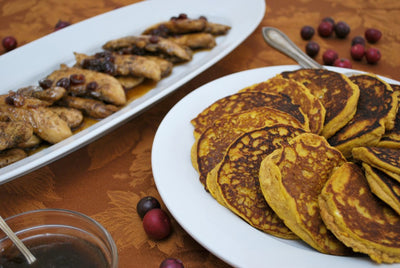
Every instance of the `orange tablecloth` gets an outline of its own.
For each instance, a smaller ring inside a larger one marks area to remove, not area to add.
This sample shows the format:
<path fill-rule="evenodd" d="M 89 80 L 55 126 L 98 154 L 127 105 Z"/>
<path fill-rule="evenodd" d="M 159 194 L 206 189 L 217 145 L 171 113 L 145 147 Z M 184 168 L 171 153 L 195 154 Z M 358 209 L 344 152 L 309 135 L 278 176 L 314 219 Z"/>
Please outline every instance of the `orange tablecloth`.
<path fill-rule="evenodd" d="M 197 243 L 173 219 L 173 233 L 168 239 L 156 242 L 148 239 L 142 227 L 142 222 L 136 212 L 136 205 L 140 198 L 149 195 L 155 196 L 161 201 L 153 180 L 150 157 L 153 139 L 158 126 L 165 115 L 180 99 L 203 84 L 225 75 L 248 69 L 275 65 L 296 64 L 292 60 L 271 48 L 265 43 L 261 35 L 261 26 L 272 26 L 281 29 L 300 47 L 304 49 L 306 42 L 300 38 L 300 28 L 304 25 L 311 25 L 316 28 L 323 17 L 330 16 L 337 21 L 342 20 L 347 22 L 351 28 L 350 36 L 344 40 L 333 38 L 323 39 L 316 35 L 313 39 L 320 43 L 321 50 L 316 59 L 322 63 L 322 52 L 329 48 L 336 49 L 341 57 L 350 58 L 350 44 L 352 36 L 363 35 L 365 29 L 372 26 L 383 31 L 383 38 L 374 46 L 380 49 L 382 57 L 378 64 L 370 65 L 365 62 L 353 62 L 353 68 L 367 71 L 395 79 L 400 81 L 400 2 L 395 0 L 370 1 L 358 0 L 337 1 L 333 0 L 267 0 L 267 11 L 259 27 L 236 49 L 216 64 L 187 83 L 155 106 L 126 123 L 105 136 L 63 158 L 15 180 L 0 186 L 0 215 L 6 217 L 29 210 L 41 208 L 60 208 L 78 211 L 93 217 L 106 227 L 112 235 L 118 247 L 120 267 L 158 267 L 164 258 L 173 257 L 181 259 L 186 267 L 223 267 L 228 266 Z M 52 32 L 59 19 L 74 23 L 107 11 L 137 2 L 133 0 L 101 0 L 97 1 L 65 0 L 16 0 L 0 2 L 0 38 L 11 34 L 17 38 L 20 46 Z M 268 248 L 264 259 L 268 260 Z"/>

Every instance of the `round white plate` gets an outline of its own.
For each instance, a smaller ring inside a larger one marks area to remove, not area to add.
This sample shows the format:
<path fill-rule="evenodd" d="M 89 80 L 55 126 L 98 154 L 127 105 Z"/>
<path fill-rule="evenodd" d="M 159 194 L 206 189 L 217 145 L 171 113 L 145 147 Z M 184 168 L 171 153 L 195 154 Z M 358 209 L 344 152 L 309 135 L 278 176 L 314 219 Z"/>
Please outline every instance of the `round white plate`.
<path fill-rule="evenodd" d="M 283 71 L 298 69 L 300 66 L 275 66 L 245 71 L 226 76 L 206 84 L 189 94 L 173 107 L 163 120 L 159 127 L 154 140 L 152 151 L 152 169 L 157 188 L 164 202 L 174 217 L 185 230 L 196 240 L 211 252 L 228 263 L 236 267 L 292 267 L 301 268 L 322 267 L 326 268 L 349 267 L 377 267 L 368 257 L 344 257 L 327 255 L 318 252 L 302 242 L 280 239 L 264 233 L 252 227 L 243 220 L 218 203 L 205 191 L 191 162 L 190 155 L 191 148 L 194 142 L 193 129 L 190 120 L 197 116 L 202 110 L 220 98 L 234 93 L 247 86 L 266 80 Z M 352 70 L 333 67 L 329 69 L 339 72 L 355 72 Z M 400 83 L 393 80 L 385 79 L 391 83 Z M 390 267 L 399 267 L 400 265 L 390 265 Z M 383 267 L 387 265 L 379 265 Z"/>

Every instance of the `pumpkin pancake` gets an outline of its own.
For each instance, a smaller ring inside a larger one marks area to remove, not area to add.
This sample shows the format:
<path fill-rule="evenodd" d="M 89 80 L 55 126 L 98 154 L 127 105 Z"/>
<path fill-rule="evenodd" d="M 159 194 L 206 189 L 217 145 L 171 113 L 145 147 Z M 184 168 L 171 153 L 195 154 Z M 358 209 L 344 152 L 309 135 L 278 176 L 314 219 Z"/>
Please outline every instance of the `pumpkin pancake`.
<path fill-rule="evenodd" d="M 358 101 L 356 114 L 345 126 L 328 139 L 329 143 L 341 151 L 345 157 L 350 157 L 352 148 L 362 146 L 376 146 L 385 132 L 385 131 L 393 128 L 398 106 L 398 92 L 393 91 L 389 84 L 375 76 L 370 74 L 363 74 L 350 77 L 350 80 L 356 84 L 360 90 L 360 96 Z"/>
<path fill-rule="evenodd" d="M 221 195 L 215 199 L 222 198 L 224 205 L 246 221 L 251 225 L 265 232 L 282 238 L 297 239 L 298 237 L 291 232 L 265 201 L 259 185 L 258 173 L 261 161 L 269 154 L 289 140 L 304 132 L 302 129 L 286 125 L 277 124 L 273 126 L 251 131 L 242 135 L 232 143 L 226 151 L 222 161 L 210 172 L 207 178 L 207 185 L 212 195 Z"/>
<path fill-rule="evenodd" d="M 195 118 L 191 122 L 195 128 L 194 133 L 195 137 L 199 137 L 202 132 L 213 123 L 214 120 L 228 114 L 232 114 L 260 107 L 267 106 L 284 111 L 292 115 L 303 125 L 308 128 L 309 124 L 308 117 L 304 115 L 299 107 L 293 103 L 292 99 L 286 95 L 278 93 L 248 92 L 243 92 L 241 93 L 237 93 L 220 99 L 205 109 Z"/>
<path fill-rule="evenodd" d="M 396 211 L 400 216 L 400 182 L 399 182 L 380 170 L 372 167 L 365 163 L 361 163 L 365 171 L 365 175 L 372 192 L 383 201 Z"/>
<path fill-rule="evenodd" d="M 261 107 L 251 110 L 231 115 L 227 115 L 215 120 L 213 124 L 203 132 L 195 142 L 192 148 L 191 157 L 192 163 L 194 167 L 199 173 L 200 177 L 200 181 L 205 187 L 207 190 L 206 183 L 207 174 L 223 159 L 225 151 L 231 143 L 241 135 L 252 130 L 276 124 L 288 124 L 292 126 L 302 128 L 303 126 L 292 116 L 285 112 L 268 107 Z"/>
<path fill-rule="evenodd" d="M 360 147 L 352 149 L 352 154 L 354 159 L 359 160 L 381 170 L 400 182 L 400 150 L 396 149 L 387 148 L 381 147 Z"/>
<path fill-rule="evenodd" d="M 303 112 L 309 119 L 309 128 L 312 133 L 320 134 L 322 130 L 324 123 L 326 111 L 324 107 L 320 101 L 302 84 L 293 80 L 276 76 L 265 81 L 251 86 L 243 89 L 240 92 L 258 91 L 263 92 L 273 92 L 285 94 L 291 98 L 294 104 L 298 105 Z"/>
<path fill-rule="evenodd" d="M 398 110 L 396 116 L 395 121 L 394 128 L 390 130 L 386 130 L 385 134 L 382 137 L 378 144 L 379 147 L 397 148 L 400 149 L 400 113 Z M 391 84 L 392 89 L 396 92 L 400 92 L 400 85 Z"/>
<path fill-rule="evenodd" d="M 387 263 L 400 262 L 400 217 L 397 213 L 370 192 L 367 181 L 362 171 L 356 164 L 348 162 L 344 164 L 333 173 L 331 177 L 325 185 L 319 197 L 319 205 L 321 209 L 321 215 L 328 228 L 346 245 L 350 247 L 355 251 L 367 254 L 375 261 L 379 263 L 383 262 Z"/>
<path fill-rule="evenodd" d="M 321 135 L 327 138 L 331 137 L 334 134 L 351 120 L 355 114 L 358 100 L 360 94 L 359 89 L 355 84 L 351 82 L 349 78 L 342 74 L 324 69 L 302 69 L 298 70 L 280 73 L 282 77 L 292 79 L 302 83 L 308 88 L 313 95 L 319 99 L 326 110 L 326 113 L 324 125 Z"/>
<path fill-rule="evenodd" d="M 344 255 L 349 253 L 349 249 L 342 244 L 332 233 L 328 231 L 319 213 L 318 197 L 326 181 L 327 181 L 334 169 L 347 162 L 340 151 L 330 146 L 324 137 L 310 133 L 306 133 L 298 136 L 289 141 L 289 143 L 276 150 L 265 158 L 261 163 L 259 177 L 261 189 L 266 200 L 269 205 L 284 222 L 286 226 L 308 244 L 319 251 L 324 253 L 336 255 Z"/>

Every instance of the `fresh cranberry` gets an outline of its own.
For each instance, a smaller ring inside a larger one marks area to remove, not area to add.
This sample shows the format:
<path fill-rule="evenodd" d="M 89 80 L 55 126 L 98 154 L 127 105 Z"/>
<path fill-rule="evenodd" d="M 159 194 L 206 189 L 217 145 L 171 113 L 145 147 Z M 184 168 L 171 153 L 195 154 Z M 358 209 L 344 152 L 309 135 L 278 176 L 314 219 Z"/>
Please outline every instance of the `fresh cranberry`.
<path fill-rule="evenodd" d="M 314 28 L 310 26 L 303 26 L 301 30 L 301 33 L 300 33 L 303 40 L 310 40 L 313 36 L 315 32 Z"/>
<path fill-rule="evenodd" d="M 352 65 L 349 59 L 343 58 L 339 58 L 335 60 L 334 65 L 334 66 L 338 67 L 347 68 L 352 68 Z"/>
<path fill-rule="evenodd" d="M 307 43 L 306 47 L 306 51 L 307 55 L 309 55 L 311 57 L 315 57 L 318 53 L 320 49 L 320 48 L 319 44 L 313 41 L 311 41 Z"/>
<path fill-rule="evenodd" d="M 323 55 L 323 63 L 326 65 L 333 65 L 336 59 L 338 59 L 338 53 L 335 51 L 331 49 L 329 49 L 325 51 Z"/>
<path fill-rule="evenodd" d="M 363 58 L 365 53 L 365 49 L 363 45 L 361 44 L 356 44 L 351 47 L 351 55 L 352 59 L 359 61 Z"/>
<path fill-rule="evenodd" d="M 347 36 L 350 32 L 350 28 L 348 24 L 342 21 L 338 21 L 334 26 L 334 30 L 337 37 L 342 38 L 346 38 Z"/>
<path fill-rule="evenodd" d="M 160 264 L 160 268 L 184 268 L 184 266 L 181 260 L 174 258 L 167 258 Z"/>
<path fill-rule="evenodd" d="M 331 22 L 327 21 L 323 21 L 319 24 L 318 29 L 318 34 L 322 37 L 328 37 L 332 35 L 334 29 L 334 25 Z"/>
<path fill-rule="evenodd" d="M 352 39 L 351 46 L 357 45 L 355 44 L 360 44 L 365 47 L 365 39 L 361 36 L 356 36 Z"/>
<path fill-rule="evenodd" d="M 137 205 L 137 212 L 142 219 L 148 211 L 155 208 L 159 208 L 161 207 L 159 201 L 155 198 L 151 196 L 146 196 L 139 201 Z"/>
<path fill-rule="evenodd" d="M 56 31 L 71 25 L 69 22 L 60 20 L 56 23 L 54 30 Z"/>
<path fill-rule="evenodd" d="M 379 41 L 382 35 L 381 31 L 378 30 L 373 28 L 370 28 L 365 31 L 365 37 L 369 43 L 375 43 Z"/>
<path fill-rule="evenodd" d="M 166 238 L 171 232 L 171 223 L 169 217 L 167 213 L 161 209 L 157 208 L 155 208 L 150 210 L 144 215 L 143 222 L 143 227 L 146 233 L 151 239 L 160 240 Z"/>
<path fill-rule="evenodd" d="M 15 37 L 11 36 L 8 36 L 3 38 L 2 43 L 3 46 L 6 51 L 10 51 L 16 48 L 17 46 L 17 41 Z"/>
<path fill-rule="evenodd" d="M 366 59 L 369 64 L 373 64 L 377 63 L 380 59 L 381 58 L 381 54 L 379 50 L 375 48 L 369 48 L 365 53 Z"/>

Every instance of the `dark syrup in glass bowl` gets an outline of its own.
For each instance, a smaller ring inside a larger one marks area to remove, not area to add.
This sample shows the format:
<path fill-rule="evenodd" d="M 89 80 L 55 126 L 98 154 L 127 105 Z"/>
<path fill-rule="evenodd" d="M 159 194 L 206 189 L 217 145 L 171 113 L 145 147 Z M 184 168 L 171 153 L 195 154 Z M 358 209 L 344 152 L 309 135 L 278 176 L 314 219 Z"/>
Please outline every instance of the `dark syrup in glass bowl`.
<path fill-rule="evenodd" d="M 26 267 L 29 268 L 85 268 L 108 268 L 109 265 L 103 252 L 99 247 L 83 239 L 72 236 L 61 234 L 52 234 L 48 235 L 42 235 L 25 239 L 23 242 L 37 259 L 35 263 L 29 265 L 24 257 L 13 244 L 5 249 L 0 249 L 0 268 Z"/>

